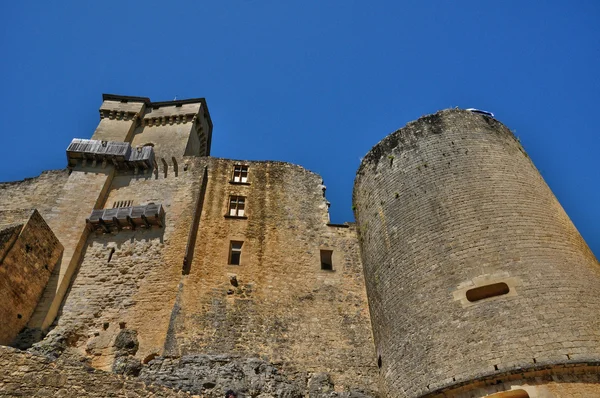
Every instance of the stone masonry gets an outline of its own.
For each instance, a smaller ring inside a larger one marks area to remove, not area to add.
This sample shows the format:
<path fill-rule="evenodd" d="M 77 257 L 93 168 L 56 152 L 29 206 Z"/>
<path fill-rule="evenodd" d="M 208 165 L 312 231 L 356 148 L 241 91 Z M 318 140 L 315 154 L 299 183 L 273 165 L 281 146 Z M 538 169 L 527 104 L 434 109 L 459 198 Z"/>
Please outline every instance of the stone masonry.
<path fill-rule="evenodd" d="M 435 397 L 547 398 L 599 396 L 600 266 L 511 132 L 492 117 L 451 109 L 419 119 L 383 140 L 365 156 L 355 181 L 354 202 L 357 223 L 330 224 L 323 178 L 300 166 L 282 162 L 211 158 L 212 121 L 204 98 L 153 103 L 149 98 L 103 95 L 99 124 L 90 140 L 80 136 L 69 145 L 66 170 L 44 172 L 37 178 L 0 184 L 0 287 L 3 301 L 0 343 L 29 351 L 0 347 L 0 367 L 9 371 L 0 380 L 0 397 L 51 394 L 63 396 L 194 396 L 217 398 L 232 388 L 242 397 L 332 398 Z"/>
<path fill-rule="evenodd" d="M 13 343 L 17 335 L 26 325 L 34 310 L 63 251 L 63 247 L 41 216 L 37 210 L 31 210 L 11 211 L 0 211 L 0 260 L 0 317 L 4 321 L 0 322 L 0 344 L 7 345 Z"/>
<path fill-rule="evenodd" d="M 322 177 L 301 167 L 283 162 L 258 162 L 211 158 L 209 154 L 212 123 L 203 99 L 155 103 L 145 98 L 105 95 L 100 111 L 100 123 L 88 145 L 78 140 L 77 158 L 70 151 L 68 172 L 52 172 L 23 182 L 0 184 L 0 208 L 12 209 L 18 201 L 39 209 L 66 250 L 30 323 L 14 344 L 52 359 L 62 358 L 86 363 L 96 369 L 140 377 L 177 388 L 217 397 L 230 385 L 245 394 L 276 394 L 288 390 L 299 396 L 315 391 L 332 396 L 375 394 L 377 372 L 357 237 L 353 224 L 331 225 Z M 223 379 L 212 387 L 175 382 L 165 361 L 180 358 L 194 375 L 205 367 L 197 355 L 228 357 L 234 368 L 246 369 L 244 364 L 259 361 L 265 377 L 276 368 L 282 375 L 257 390 L 254 383 Z M 130 211 L 156 203 L 164 212 L 164 221 L 146 225 L 140 219 L 92 221 L 91 210 Z M 131 165 L 119 153 L 130 149 L 118 143 L 129 143 L 133 152 L 139 147 L 152 147 L 156 167 L 149 169 Z M 234 242 L 242 244 L 238 265 L 230 258 Z M 243 207 L 231 210 L 232 198 L 242 198 Z M 234 172 L 243 166 L 244 178 Z M 40 342 L 40 332 L 48 334 Z"/>
<path fill-rule="evenodd" d="M 600 356 L 600 266 L 511 131 L 491 117 L 461 110 L 446 110 L 422 118 L 385 138 L 366 155 L 358 172 L 354 192 L 355 213 L 359 230 L 375 343 L 384 390 L 389 397 L 417 397 L 433 395 L 475 382 L 497 383 L 512 372 L 527 373 L 540 369 L 598 363 Z"/>

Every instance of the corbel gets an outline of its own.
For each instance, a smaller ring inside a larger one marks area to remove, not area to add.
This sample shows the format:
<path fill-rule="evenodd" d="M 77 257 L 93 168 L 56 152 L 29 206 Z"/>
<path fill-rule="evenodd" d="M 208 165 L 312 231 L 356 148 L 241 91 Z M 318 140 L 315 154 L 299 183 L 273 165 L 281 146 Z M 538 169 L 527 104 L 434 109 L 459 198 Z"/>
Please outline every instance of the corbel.
<path fill-rule="evenodd" d="M 106 233 L 110 233 L 111 232 L 109 227 L 106 224 L 102 218 L 99 219 L 99 224 L 103 229 Z"/>
<path fill-rule="evenodd" d="M 166 179 L 168 170 L 168 165 L 165 159 L 161 157 L 161 161 L 163 165 L 164 171 L 164 176 Z"/>
<path fill-rule="evenodd" d="M 178 165 L 175 157 L 172 157 L 172 159 L 174 170 L 175 177 L 179 176 L 178 175 Z"/>
<path fill-rule="evenodd" d="M 122 227 L 118 219 L 116 218 L 118 217 L 113 217 L 112 219 L 114 224 L 115 224 L 116 227 L 119 232 L 122 230 Z"/>
<path fill-rule="evenodd" d="M 151 225 L 147 219 L 147 217 L 143 214 L 142 213 L 141 217 L 143 221 L 147 228 L 151 228 Z"/>
<path fill-rule="evenodd" d="M 126 218 L 128 223 L 133 231 L 134 230 L 136 229 L 136 226 L 132 218 L 128 215 Z"/>

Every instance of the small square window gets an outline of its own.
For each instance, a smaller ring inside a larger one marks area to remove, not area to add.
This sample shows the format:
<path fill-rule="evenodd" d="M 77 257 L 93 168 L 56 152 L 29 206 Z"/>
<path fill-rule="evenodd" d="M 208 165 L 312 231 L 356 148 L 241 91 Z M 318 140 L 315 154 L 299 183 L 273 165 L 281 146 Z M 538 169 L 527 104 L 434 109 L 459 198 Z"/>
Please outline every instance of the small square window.
<path fill-rule="evenodd" d="M 229 210 L 228 215 L 234 217 L 244 217 L 245 213 L 245 197 L 241 196 L 230 196 L 229 205 Z"/>
<path fill-rule="evenodd" d="M 240 265 L 241 259 L 243 241 L 231 241 L 230 244 L 229 260 L 228 263 L 230 265 Z"/>
<path fill-rule="evenodd" d="M 321 265 L 321 269 L 324 270 L 333 271 L 332 258 L 333 251 L 331 250 L 320 250 Z"/>
<path fill-rule="evenodd" d="M 233 180 L 231 181 L 238 183 L 247 183 L 248 179 L 248 166 L 240 165 L 235 165 L 234 168 L 233 176 Z"/>

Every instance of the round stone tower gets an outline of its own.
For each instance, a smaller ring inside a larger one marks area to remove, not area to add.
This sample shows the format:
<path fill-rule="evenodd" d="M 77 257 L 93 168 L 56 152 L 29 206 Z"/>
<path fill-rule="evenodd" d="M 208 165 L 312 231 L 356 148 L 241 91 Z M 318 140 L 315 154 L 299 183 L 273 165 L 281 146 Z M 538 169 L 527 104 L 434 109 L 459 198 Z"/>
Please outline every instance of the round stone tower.
<path fill-rule="evenodd" d="M 370 310 L 383 391 L 389 397 L 455 396 L 460 397 L 527 397 L 600 396 L 600 265 L 511 131 L 492 117 L 463 110 L 445 110 L 410 123 L 382 140 L 363 159 L 354 186 L 354 206 L 360 237 Z"/>

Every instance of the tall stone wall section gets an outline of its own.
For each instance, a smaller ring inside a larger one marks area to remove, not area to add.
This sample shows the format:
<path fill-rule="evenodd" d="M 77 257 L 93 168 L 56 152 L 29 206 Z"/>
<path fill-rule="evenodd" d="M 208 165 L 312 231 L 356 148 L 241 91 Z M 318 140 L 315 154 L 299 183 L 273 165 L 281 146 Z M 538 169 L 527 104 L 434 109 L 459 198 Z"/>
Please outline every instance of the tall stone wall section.
<path fill-rule="evenodd" d="M 347 226 L 328 226 L 328 214 L 322 177 L 298 166 L 280 162 L 240 162 L 214 158 L 209 165 L 207 190 L 189 277 L 184 279 L 173 314 L 166 349 L 168 355 L 182 355 L 196 352 L 219 353 L 238 353 L 250 356 L 263 355 L 291 372 L 329 372 L 337 386 L 372 388 L 376 372 L 361 264 L 355 229 Z M 230 195 L 246 197 L 245 218 L 227 218 Z M 248 165 L 248 185 L 231 184 L 235 164 Z M 231 241 L 243 242 L 240 266 L 227 264 Z M 320 250 L 333 250 L 333 271 L 321 270 Z"/>
<path fill-rule="evenodd" d="M 362 161 L 355 183 L 354 200 L 374 335 L 383 387 L 389 397 L 416 397 L 429 395 L 478 380 L 482 383 L 501 383 L 503 375 L 568 364 L 597 363 L 600 359 L 600 266 L 513 134 L 496 119 L 462 110 L 446 110 L 422 118 L 387 137 L 373 148 Z M 471 289 L 505 282 L 509 293 L 470 302 L 465 295 Z"/>
<path fill-rule="evenodd" d="M 0 293 L 0 320 L 0 344 L 5 345 L 11 344 L 19 333 L 26 325 L 35 309 L 53 270 L 62 254 L 63 248 L 59 241 L 38 212 L 34 210 L 10 211 L 0 211 Z"/>
<path fill-rule="evenodd" d="M 302 379 L 313 373 L 329 372 L 337 389 L 360 388 L 372 390 L 376 376 L 373 346 L 356 232 L 352 225 L 328 226 L 328 212 L 321 177 L 300 167 L 281 162 L 246 162 L 209 158 L 183 157 L 177 160 L 180 170 L 140 175 L 116 175 L 112 181 L 103 207 L 111 208 L 115 202 L 129 201 L 136 206 L 152 202 L 161 203 L 165 210 L 165 228 L 157 228 L 91 233 L 85 244 L 83 257 L 56 326 L 36 349 L 41 352 L 85 358 L 96 368 L 114 371 L 124 359 L 145 364 L 157 356 L 182 357 L 198 354 L 218 354 L 263 358 L 275 364 L 293 378 Z M 227 218 L 230 195 L 246 196 L 246 218 Z M 231 240 L 244 241 L 241 266 L 227 265 Z M 136 349 L 123 355 L 115 341 L 126 331 L 136 335 Z M 236 163 L 249 166 L 249 185 L 230 184 Z M 333 250 L 333 271 L 321 270 L 320 249 Z M 207 178 L 199 224 L 193 225 L 206 168 Z M 190 234 L 197 234 L 192 251 L 188 246 Z M 186 253 L 189 257 L 189 273 L 183 273 Z"/>
<path fill-rule="evenodd" d="M 194 202 L 199 191 L 205 161 L 198 159 L 189 159 L 189 170 L 176 176 L 169 172 L 165 178 L 163 173 L 139 175 L 118 175 L 113 179 L 105 206 L 110 209 L 115 202 L 130 201 L 135 206 L 151 202 L 160 203 L 165 210 L 165 228 L 158 228 L 115 231 L 109 234 L 98 231 L 91 233 L 86 242 L 82 260 L 62 309 L 62 315 L 44 343 L 52 351 L 57 344 L 62 350 L 65 340 L 69 350 L 88 358 L 93 367 L 111 371 L 118 350 L 113 343 L 122 329 L 135 331 L 139 345 L 137 356 L 140 361 L 162 353 L 172 310 L 182 276 L 183 261 L 193 213 Z"/>

